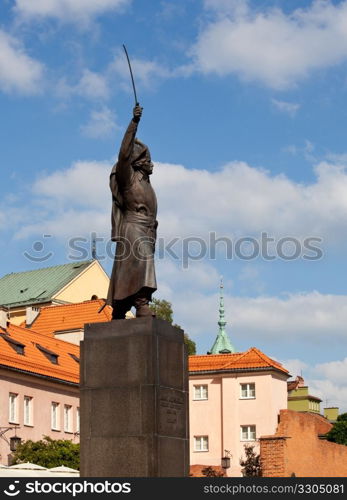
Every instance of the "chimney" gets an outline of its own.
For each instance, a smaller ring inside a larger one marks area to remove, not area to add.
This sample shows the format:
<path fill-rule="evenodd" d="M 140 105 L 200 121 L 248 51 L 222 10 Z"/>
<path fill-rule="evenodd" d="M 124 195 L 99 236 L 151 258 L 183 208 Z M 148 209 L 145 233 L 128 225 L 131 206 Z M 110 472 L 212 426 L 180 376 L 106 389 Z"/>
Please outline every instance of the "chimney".
<path fill-rule="evenodd" d="M 8 318 L 8 314 L 7 310 L 1 307 L 0 308 L 0 327 L 6 330 L 8 325 L 9 320 Z"/>
<path fill-rule="evenodd" d="M 324 417 L 328 419 L 329 421 L 334 422 L 336 421 L 339 413 L 339 408 L 337 407 L 326 407 L 328 408 L 324 408 Z"/>
<path fill-rule="evenodd" d="M 26 307 L 26 325 L 29 326 L 32 324 L 38 315 L 40 311 L 40 308 L 34 307 Z"/>

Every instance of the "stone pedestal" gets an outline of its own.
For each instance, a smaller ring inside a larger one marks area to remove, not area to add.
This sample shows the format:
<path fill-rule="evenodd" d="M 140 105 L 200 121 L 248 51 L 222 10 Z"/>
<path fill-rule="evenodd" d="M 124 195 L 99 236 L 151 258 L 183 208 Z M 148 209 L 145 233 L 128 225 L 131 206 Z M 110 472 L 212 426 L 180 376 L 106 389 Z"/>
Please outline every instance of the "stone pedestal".
<path fill-rule="evenodd" d="M 177 477 L 188 476 L 189 464 L 188 379 L 187 353 L 182 331 L 159 319 L 149 317 L 85 325 L 84 340 L 81 344 L 81 400 L 80 405 L 81 477 Z"/>

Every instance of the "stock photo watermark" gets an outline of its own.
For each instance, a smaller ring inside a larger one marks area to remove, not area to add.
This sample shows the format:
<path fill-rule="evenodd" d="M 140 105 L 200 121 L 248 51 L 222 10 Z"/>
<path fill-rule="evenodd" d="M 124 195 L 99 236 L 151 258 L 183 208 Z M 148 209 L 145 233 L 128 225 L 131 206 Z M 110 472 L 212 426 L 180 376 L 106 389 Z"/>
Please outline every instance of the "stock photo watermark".
<path fill-rule="evenodd" d="M 212 260 L 219 258 L 230 260 L 252 261 L 258 259 L 269 261 L 279 260 L 286 261 L 293 261 L 301 259 L 308 261 L 315 261 L 320 260 L 325 256 L 322 248 L 323 238 L 311 236 L 304 238 L 298 238 L 291 236 L 276 238 L 263 231 L 258 238 L 251 236 L 246 236 L 234 239 L 226 236 L 217 237 L 216 232 L 210 232 L 205 239 L 197 236 L 166 238 L 159 237 L 156 242 L 154 238 L 148 236 L 137 238 L 134 242 L 122 237 L 117 242 L 117 260 L 125 260 L 130 257 L 140 260 L 152 259 L 155 246 L 155 259 L 162 260 L 168 258 L 181 264 L 186 270 L 191 262 L 207 259 Z M 89 237 L 79 236 L 69 238 L 67 242 L 67 259 L 73 261 L 81 261 L 92 257 L 100 261 L 107 259 L 113 259 L 115 255 L 115 242 L 92 231 Z M 47 243 L 54 235 L 44 234 L 41 239 L 33 242 L 31 249 L 22 253 L 29 261 L 42 263 L 48 261 L 54 256 L 54 252 L 46 249 Z"/>

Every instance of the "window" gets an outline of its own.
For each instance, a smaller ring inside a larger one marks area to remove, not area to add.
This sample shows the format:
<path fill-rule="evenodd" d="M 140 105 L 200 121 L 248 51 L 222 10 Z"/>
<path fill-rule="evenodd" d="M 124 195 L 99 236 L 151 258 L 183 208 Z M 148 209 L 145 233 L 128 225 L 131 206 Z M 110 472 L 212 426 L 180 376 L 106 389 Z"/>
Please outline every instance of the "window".
<path fill-rule="evenodd" d="M 80 363 L 80 361 L 79 357 L 74 354 L 69 353 L 69 354 L 73 360 L 74 359 L 77 363 Z"/>
<path fill-rule="evenodd" d="M 256 426 L 254 425 L 248 425 L 246 426 L 241 426 L 241 441 L 254 441 L 256 438 Z"/>
<path fill-rule="evenodd" d="M 80 409 L 81 408 L 77 407 L 76 414 L 76 432 L 79 433 L 80 433 Z"/>
<path fill-rule="evenodd" d="M 208 451 L 208 436 L 195 436 L 194 439 L 194 451 Z"/>
<path fill-rule="evenodd" d="M 64 405 L 64 431 L 67 432 L 72 432 L 72 406 L 70 405 Z"/>
<path fill-rule="evenodd" d="M 60 430 L 59 427 L 60 423 L 59 414 L 59 403 L 55 402 L 52 402 L 51 407 L 51 426 L 52 430 Z"/>
<path fill-rule="evenodd" d="M 52 364 L 58 364 L 58 357 L 59 355 L 48 349 L 44 347 L 39 344 L 36 344 L 36 346 L 46 357 Z"/>
<path fill-rule="evenodd" d="M 11 338 L 7 335 L 2 335 L 2 337 L 12 348 L 16 353 L 21 355 L 25 355 L 25 345 Z"/>
<path fill-rule="evenodd" d="M 194 385 L 194 400 L 207 400 L 208 398 L 208 386 L 206 385 Z"/>
<path fill-rule="evenodd" d="M 12 423 L 18 423 L 18 407 L 17 409 L 18 403 L 18 394 L 13 393 L 9 393 L 9 422 Z"/>
<path fill-rule="evenodd" d="M 32 397 L 28 396 L 24 396 L 24 425 L 31 426 L 33 425 L 33 418 L 32 405 L 33 401 Z"/>
<path fill-rule="evenodd" d="M 251 399 L 255 398 L 255 383 L 243 383 L 245 384 L 240 384 L 240 398 L 243 399 Z"/>

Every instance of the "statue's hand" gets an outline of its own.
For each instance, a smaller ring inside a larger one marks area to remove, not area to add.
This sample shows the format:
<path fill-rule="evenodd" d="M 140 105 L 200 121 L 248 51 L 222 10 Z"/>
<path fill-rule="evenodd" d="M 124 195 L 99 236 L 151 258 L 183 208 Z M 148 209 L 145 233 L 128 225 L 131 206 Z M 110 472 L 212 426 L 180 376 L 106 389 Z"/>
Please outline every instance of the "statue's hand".
<path fill-rule="evenodd" d="M 138 123 L 140 120 L 142 113 L 143 108 L 138 104 L 134 107 L 133 112 L 133 120 Z"/>

